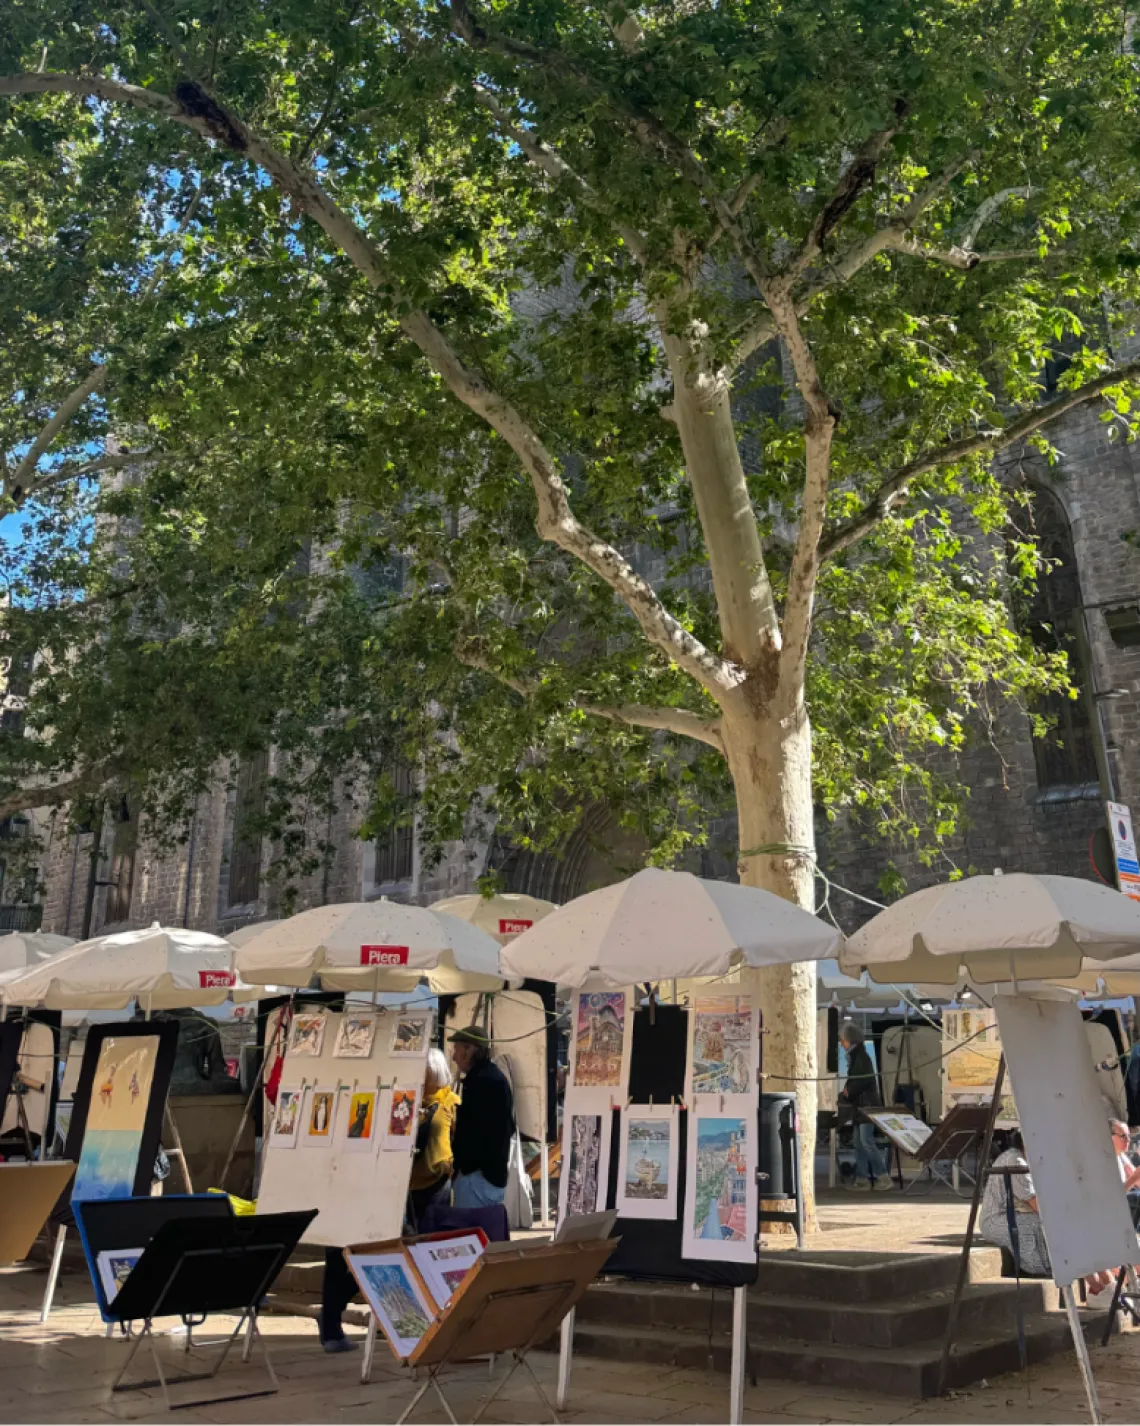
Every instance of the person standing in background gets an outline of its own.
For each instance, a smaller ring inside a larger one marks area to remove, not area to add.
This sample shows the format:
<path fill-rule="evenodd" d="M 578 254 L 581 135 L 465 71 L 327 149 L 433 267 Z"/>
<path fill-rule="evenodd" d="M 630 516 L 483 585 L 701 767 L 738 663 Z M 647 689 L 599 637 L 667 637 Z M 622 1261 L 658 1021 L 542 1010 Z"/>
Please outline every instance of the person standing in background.
<path fill-rule="evenodd" d="M 423 1102 L 419 1123 L 409 1189 L 409 1217 L 413 1226 L 418 1225 L 429 1205 L 439 1202 L 446 1204 L 450 1198 L 453 1163 L 453 1133 L 460 1100 L 451 1087 L 451 1074 L 443 1051 L 434 1047 L 428 1052 Z"/>
<path fill-rule="evenodd" d="M 469 1026 L 450 1035 L 453 1061 L 463 1078 L 461 1101 L 456 1113 L 452 1142 L 454 1170 L 453 1203 L 456 1208 L 475 1208 L 502 1205 L 505 1201 L 511 1141 L 514 1133 L 513 1096 L 508 1080 L 491 1059 L 491 1043 L 486 1033 L 477 1026 Z"/>
<path fill-rule="evenodd" d="M 863 1108 L 882 1104 L 876 1072 L 861 1031 L 849 1021 L 841 1028 L 840 1039 L 848 1056 L 848 1070 L 844 1088 L 839 1097 L 841 1101 L 850 1104 L 857 1112 L 853 1128 L 856 1159 L 856 1174 L 853 1186 L 856 1190 L 888 1191 L 893 1187 L 884 1154 L 875 1141 L 873 1123 L 859 1114 Z"/>

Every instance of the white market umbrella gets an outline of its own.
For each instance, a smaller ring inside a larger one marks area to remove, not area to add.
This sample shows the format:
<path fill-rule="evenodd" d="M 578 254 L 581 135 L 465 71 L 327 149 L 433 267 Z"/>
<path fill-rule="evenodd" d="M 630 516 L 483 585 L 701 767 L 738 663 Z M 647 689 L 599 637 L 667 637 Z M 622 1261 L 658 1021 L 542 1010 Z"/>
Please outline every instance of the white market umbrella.
<path fill-rule="evenodd" d="M 977 876 L 911 893 L 878 914 L 850 938 L 840 956 L 841 969 L 853 975 L 865 968 L 873 980 L 957 985 L 964 976 L 977 983 L 1079 980 L 1089 967 L 1106 967 L 1121 958 L 1140 954 L 1140 904 L 1109 887 L 1076 878 L 1014 873 L 1006 875 Z"/>
<path fill-rule="evenodd" d="M 740 966 L 757 967 L 834 957 L 843 939 L 841 933 L 812 914 L 771 893 L 733 883 L 701 879 L 687 872 L 647 868 L 626 880 L 574 899 L 508 944 L 500 959 L 506 974 L 549 980 L 566 986 L 593 985 L 621 988 L 637 983 L 722 975 Z"/>
<path fill-rule="evenodd" d="M 13 932 L 0 937 L 0 986 L 31 968 L 75 944 L 74 938 L 46 933 Z"/>
<path fill-rule="evenodd" d="M 505 945 L 556 910 L 556 904 L 550 901 L 517 893 L 503 893 L 487 897 L 475 894 L 446 898 L 434 903 L 430 909 L 456 917 L 488 933 L 501 945 Z"/>
<path fill-rule="evenodd" d="M 137 999 L 144 1011 L 221 1004 L 234 992 L 249 993 L 238 981 L 233 965 L 233 949 L 227 940 L 204 932 L 155 924 L 147 928 L 116 933 L 79 942 L 0 985 L 0 1003 L 7 1005 L 41 1005 L 48 1009 L 116 1010 L 125 1008 Z"/>
<path fill-rule="evenodd" d="M 243 979 L 252 984 L 268 984 L 305 988 L 316 974 L 326 990 L 398 991 L 412 989 L 424 980 L 435 994 L 452 994 L 470 990 L 496 990 L 502 987 L 498 944 L 485 931 L 435 909 L 382 900 L 317 906 L 269 926 L 237 950 L 235 964 Z"/>
<path fill-rule="evenodd" d="M 234 948 L 241 948 L 256 936 L 280 923 L 275 919 L 251 923 L 241 927 L 229 933 L 226 938 Z"/>

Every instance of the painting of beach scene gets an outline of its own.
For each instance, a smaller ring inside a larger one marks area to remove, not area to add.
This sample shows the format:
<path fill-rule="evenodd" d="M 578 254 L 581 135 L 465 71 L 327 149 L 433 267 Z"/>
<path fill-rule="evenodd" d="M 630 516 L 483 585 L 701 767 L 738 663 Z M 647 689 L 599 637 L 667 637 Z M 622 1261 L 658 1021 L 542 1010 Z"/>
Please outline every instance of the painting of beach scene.
<path fill-rule="evenodd" d="M 72 1192 L 73 1199 L 86 1200 L 130 1196 L 133 1192 L 159 1045 L 158 1036 L 106 1036 L 101 1046 L 92 1086 L 81 1152 Z"/>
<path fill-rule="evenodd" d="M 746 1119 L 738 1117 L 698 1117 L 691 1123 L 682 1256 L 718 1260 L 755 1262 L 756 1198 L 752 1179 L 754 1153 Z"/>
<path fill-rule="evenodd" d="M 752 1086 L 752 1066 L 755 1058 L 752 1003 L 749 997 L 721 995 L 696 998 L 692 1014 L 691 1095 L 748 1093 Z"/>

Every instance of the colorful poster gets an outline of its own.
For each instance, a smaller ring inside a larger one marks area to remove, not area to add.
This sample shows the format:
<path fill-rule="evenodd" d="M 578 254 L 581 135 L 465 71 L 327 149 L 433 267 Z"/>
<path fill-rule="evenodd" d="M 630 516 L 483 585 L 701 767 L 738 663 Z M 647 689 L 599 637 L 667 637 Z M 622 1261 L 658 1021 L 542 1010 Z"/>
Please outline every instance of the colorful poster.
<path fill-rule="evenodd" d="M 942 1017 L 943 1079 L 943 1114 L 957 1105 L 977 1106 L 990 1104 L 1002 1049 L 995 1011 L 980 1006 L 976 1008 L 943 1011 Z M 1016 1127 L 1019 1119 L 1007 1079 L 997 1124 L 1001 1128 Z"/>
<path fill-rule="evenodd" d="M 323 1011 L 318 1013 L 298 1013 L 294 1018 L 291 1030 L 288 1053 L 295 1058 L 300 1056 L 319 1058 L 322 1053 L 327 1017 Z"/>
<path fill-rule="evenodd" d="M 484 1245 L 478 1233 L 471 1232 L 443 1239 L 425 1241 L 409 1245 L 408 1251 L 428 1290 L 439 1308 L 444 1307 L 456 1289 L 482 1256 Z"/>
<path fill-rule="evenodd" d="M 365 1297 L 394 1353 L 399 1359 L 404 1359 L 414 1350 L 432 1322 L 434 1313 L 402 1253 L 350 1254 L 348 1261 Z"/>
<path fill-rule="evenodd" d="M 374 1152 L 378 1141 L 376 1112 L 379 1093 L 374 1089 L 358 1090 L 341 1090 L 342 1103 L 338 1110 L 337 1125 L 337 1135 L 338 1147 L 350 1152 Z"/>
<path fill-rule="evenodd" d="M 333 1051 L 333 1058 L 371 1058 L 377 1027 L 377 1017 L 373 1015 L 353 1015 L 345 1014 L 340 1019 Z"/>
<path fill-rule="evenodd" d="M 383 1148 L 409 1151 L 414 1148 L 418 1123 L 417 1107 L 420 1090 L 417 1086 L 395 1086 L 392 1091 L 387 1124 L 383 1144 Z"/>
<path fill-rule="evenodd" d="M 425 1058 L 430 1047 L 430 1035 L 431 1019 L 430 1015 L 400 1015 L 395 1018 L 389 1050 L 392 1057 Z"/>
<path fill-rule="evenodd" d="M 687 1181 L 681 1257 L 751 1263 L 756 1261 L 757 1214 L 755 1133 L 755 1116 L 703 1116 L 693 1113 L 690 1118 L 687 1158 Z"/>
<path fill-rule="evenodd" d="M 567 1097 L 564 1119 L 562 1159 L 559 1194 L 559 1223 L 571 1216 L 591 1213 L 605 1208 L 608 1188 L 612 1115 L 608 1102 L 596 1104 L 597 1095 L 582 1095 L 572 1090 Z"/>
<path fill-rule="evenodd" d="M 895 1144 L 905 1153 L 912 1156 L 916 1155 L 933 1132 L 929 1126 L 914 1116 L 904 1113 L 867 1111 L 867 1117 Z"/>
<path fill-rule="evenodd" d="M 272 1126 L 270 1140 L 272 1147 L 287 1148 L 295 1147 L 300 1126 L 303 1092 L 299 1090 L 279 1089 Z"/>
<path fill-rule="evenodd" d="M 108 1036 L 103 1040 L 95 1070 L 81 1152 L 72 1191 L 73 1198 L 81 1200 L 128 1196 L 132 1195 L 159 1047 L 158 1036 Z"/>
<path fill-rule="evenodd" d="M 677 1215 L 678 1141 L 677 1110 L 672 1106 L 631 1105 L 622 1111 L 622 1128 L 616 1206 L 619 1217 L 673 1220 Z"/>
<path fill-rule="evenodd" d="M 755 1087 L 754 1071 L 758 1058 L 758 1042 L 756 1018 L 751 998 L 745 995 L 696 996 L 691 1014 L 688 1098 L 704 1094 L 722 1095 L 751 1093 Z"/>
<path fill-rule="evenodd" d="M 336 1090 L 332 1087 L 315 1087 L 307 1093 L 302 1141 L 306 1147 L 328 1148 L 332 1141 L 336 1102 Z"/>
<path fill-rule="evenodd" d="M 572 1085 L 577 1088 L 611 1088 L 623 1092 L 628 1079 L 629 1044 L 631 1027 L 625 991 L 581 992 L 577 998 L 574 1028 L 574 1058 Z"/>

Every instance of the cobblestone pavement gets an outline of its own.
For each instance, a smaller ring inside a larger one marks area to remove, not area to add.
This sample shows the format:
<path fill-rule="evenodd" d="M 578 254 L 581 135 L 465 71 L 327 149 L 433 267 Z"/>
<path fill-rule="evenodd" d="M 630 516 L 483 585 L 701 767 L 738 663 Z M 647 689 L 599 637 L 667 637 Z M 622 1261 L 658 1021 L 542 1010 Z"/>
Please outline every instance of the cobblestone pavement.
<path fill-rule="evenodd" d="M 0 1423 L 79 1423 L 112 1421 L 233 1423 L 395 1421 L 417 1389 L 379 1346 L 372 1383 L 359 1383 L 360 1352 L 329 1358 L 319 1348 L 314 1323 L 290 1317 L 268 1317 L 262 1325 L 282 1387 L 278 1395 L 180 1410 L 168 1418 L 158 1388 L 112 1395 L 109 1387 L 128 1350 L 121 1338 L 106 1340 L 85 1273 L 64 1273 L 49 1324 L 38 1322 L 45 1268 L 28 1265 L 0 1270 Z M 745 1421 L 760 1423 L 992 1423 L 1058 1423 L 1087 1421 L 1087 1410 L 1075 1360 L 1070 1353 L 1032 1368 L 1026 1376 L 1008 1375 L 937 1401 L 911 1400 L 768 1380 L 746 1389 Z M 728 1381 L 722 1374 L 576 1358 L 566 1420 L 590 1423 L 716 1423 L 727 1417 Z M 967 1209 L 961 1200 L 908 1197 L 871 1200 L 825 1194 L 820 1214 L 822 1229 L 807 1245 L 814 1248 L 956 1250 Z M 1128 1332 L 1092 1354 L 1105 1419 L 1115 1424 L 1140 1422 L 1140 1333 Z M 526 1374 L 518 1371 L 483 1419 L 492 1424 L 547 1420 Z M 484 1363 L 455 1367 L 445 1388 L 459 1421 L 470 1421 L 493 1386 Z M 262 1387 L 266 1379 L 255 1363 L 228 1362 L 218 1383 L 196 1383 L 174 1390 L 174 1402 Z M 529 1361 L 552 1398 L 557 1361 L 553 1355 L 534 1353 Z M 412 1417 L 413 1424 L 446 1421 L 439 1401 L 429 1392 Z M 177 1339 L 165 1338 L 159 1347 L 174 1372 L 187 1362 Z M 220 1318 L 210 1322 L 210 1341 L 236 1325 Z M 141 1351 L 135 1361 L 141 1375 L 151 1375 L 153 1365 Z M 195 1357 L 206 1363 L 210 1354 L 196 1345 Z M 494 1381 L 507 1370 L 500 1361 Z"/>

